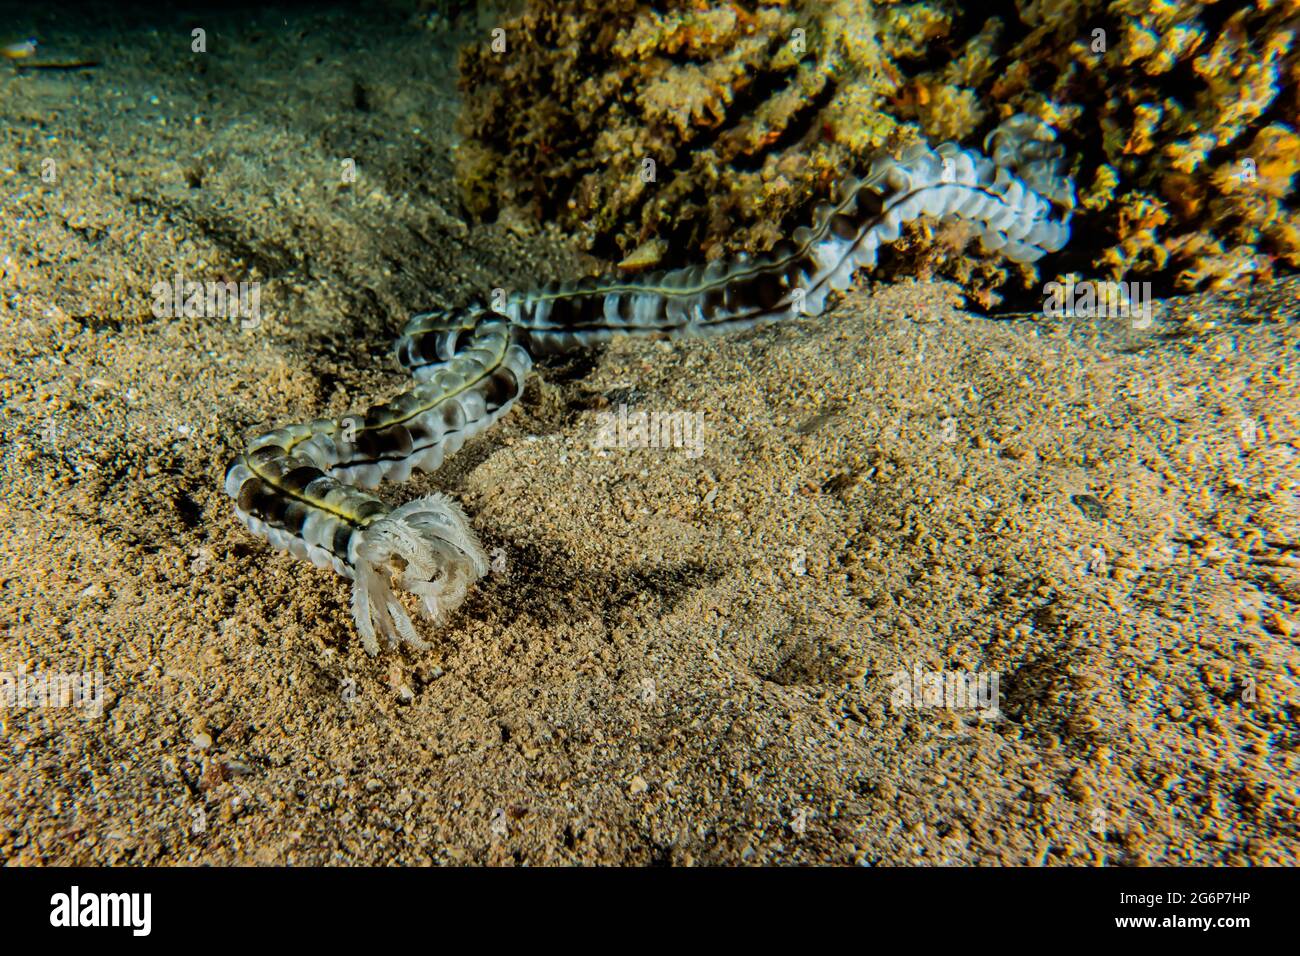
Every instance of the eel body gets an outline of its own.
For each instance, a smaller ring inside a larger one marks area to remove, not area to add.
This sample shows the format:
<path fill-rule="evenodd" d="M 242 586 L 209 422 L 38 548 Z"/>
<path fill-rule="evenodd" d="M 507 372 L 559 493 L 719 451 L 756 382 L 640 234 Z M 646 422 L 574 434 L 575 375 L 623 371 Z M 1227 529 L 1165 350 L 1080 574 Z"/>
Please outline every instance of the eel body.
<path fill-rule="evenodd" d="M 426 647 L 394 590 L 413 592 L 434 622 L 463 601 L 471 584 L 488 570 L 487 558 L 460 506 L 440 493 L 393 507 L 371 493 L 383 480 L 404 481 L 415 471 L 433 472 L 450 455 L 506 412 L 522 392 L 534 356 L 588 347 L 621 334 L 674 338 L 719 333 L 823 311 L 830 293 L 848 289 L 858 269 L 874 267 L 880 247 L 897 239 L 904 224 L 923 216 L 967 221 L 979 232 L 985 248 L 1026 263 L 1062 248 L 1068 240 L 1074 185 L 1059 172 L 1061 150 L 1051 129 L 1023 115 L 999 125 L 985 140 L 986 153 L 952 144 L 912 147 L 899 158 L 879 157 L 864 176 L 844 183 L 837 201 L 818 205 L 812 222 L 762 256 L 656 273 L 635 279 L 588 280 L 503 296 L 500 300 L 413 315 L 396 343 L 398 359 L 416 377 L 415 387 L 358 415 L 286 426 L 256 437 L 230 465 L 224 483 L 242 523 L 274 545 L 353 580 L 352 613 L 366 651 L 377 654 L 381 640 Z"/>

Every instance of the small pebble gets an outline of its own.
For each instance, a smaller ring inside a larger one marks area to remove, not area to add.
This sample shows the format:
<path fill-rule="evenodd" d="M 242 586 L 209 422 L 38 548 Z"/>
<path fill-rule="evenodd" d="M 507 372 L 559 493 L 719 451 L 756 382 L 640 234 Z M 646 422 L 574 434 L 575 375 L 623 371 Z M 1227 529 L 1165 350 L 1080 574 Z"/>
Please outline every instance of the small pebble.
<path fill-rule="evenodd" d="M 1106 519 L 1108 513 L 1104 504 L 1097 498 L 1090 494 L 1077 494 L 1071 496 L 1071 501 L 1084 516 L 1094 521 L 1100 521 Z"/>

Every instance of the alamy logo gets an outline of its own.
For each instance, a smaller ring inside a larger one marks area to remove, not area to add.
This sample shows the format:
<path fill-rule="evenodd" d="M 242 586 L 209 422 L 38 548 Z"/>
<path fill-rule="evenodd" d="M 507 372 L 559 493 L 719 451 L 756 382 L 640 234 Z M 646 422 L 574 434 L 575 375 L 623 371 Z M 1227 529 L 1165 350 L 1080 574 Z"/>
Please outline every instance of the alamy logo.
<path fill-rule="evenodd" d="M 16 672 L 0 671 L 0 709 L 53 708 L 71 708 L 82 711 L 87 717 L 99 717 L 103 714 L 104 694 L 104 677 L 102 672 L 71 673 L 36 671 L 28 673 L 23 665 Z"/>
<path fill-rule="evenodd" d="M 688 458 L 698 458 L 703 452 L 703 412 L 629 412 L 626 404 L 619 404 L 617 412 L 607 411 L 597 413 L 597 435 L 592 446 L 598 449 L 623 449 L 646 448 L 660 449 L 677 448 L 685 449 Z"/>
<path fill-rule="evenodd" d="M 1151 323 L 1152 284 L 1148 282 L 1099 281 L 1069 282 L 1064 283 L 1052 281 L 1045 284 L 1043 311 L 1047 317 L 1091 317 L 1132 319 L 1134 329 L 1147 329 Z"/>
<path fill-rule="evenodd" d="M 194 318 L 238 318 L 242 329 L 254 329 L 260 325 L 260 283 L 243 281 L 238 283 L 214 281 L 199 282 L 185 279 L 178 272 L 171 283 L 163 281 L 155 283 L 151 290 L 154 301 L 152 311 L 155 318 L 166 319 L 183 317 Z"/>
<path fill-rule="evenodd" d="M 891 708 L 975 710 L 981 719 L 996 719 L 1000 716 L 999 699 L 999 672 L 955 671 L 924 671 L 915 666 L 912 671 L 897 671 L 887 678 L 893 687 L 890 698 Z"/>
<path fill-rule="evenodd" d="M 58 893 L 51 897 L 50 925 L 56 927 L 131 927 L 135 936 L 148 936 L 151 931 L 151 893 L 81 893 L 78 886 L 72 885 L 70 893 Z"/>

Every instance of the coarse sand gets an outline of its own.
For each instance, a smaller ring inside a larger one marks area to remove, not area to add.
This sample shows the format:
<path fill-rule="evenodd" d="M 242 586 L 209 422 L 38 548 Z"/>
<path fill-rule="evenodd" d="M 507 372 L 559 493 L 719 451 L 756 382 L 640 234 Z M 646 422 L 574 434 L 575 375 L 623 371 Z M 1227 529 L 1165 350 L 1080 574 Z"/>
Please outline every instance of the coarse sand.
<path fill-rule="evenodd" d="M 103 715 L 53 708 L 0 709 L 0 861 L 19 864 L 439 863 L 1288 864 L 1297 863 L 1296 644 L 1300 607 L 1296 279 L 1244 292 L 1160 301 L 1152 321 L 971 315 L 953 285 L 862 283 L 824 315 L 718 339 L 670 343 L 631 340 L 541 364 L 517 408 L 433 475 L 382 491 L 392 502 L 443 489 L 464 503 L 494 565 L 443 629 L 424 628 L 435 649 L 366 656 L 351 627 L 348 582 L 271 549 L 236 522 L 220 481 L 245 439 L 271 426 L 357 409 L 406 387 L 389 354 L 392 337 L 411 311 L 588 269 L 550 229 L 462 222 L 452 177 L 456 39 L 378 15 L 364 24 L 321 13 L 212 22 L 203 59 L 189 55 L 189 22 L 104 24 L 92 46 L 63 34 L 68 52 L 103 60 L 92 72 L 0 73 L 0 468 L 0 671 L 103 673 Z M 174 278 L 261 282 L 261 321 L 154 316 L 150 289 Z M 596 448 L 602 412 L 699 415 L 702 448 Z M 920 671 L 997 676 L 998 711 L 902 706 L 896 691 Z"/>

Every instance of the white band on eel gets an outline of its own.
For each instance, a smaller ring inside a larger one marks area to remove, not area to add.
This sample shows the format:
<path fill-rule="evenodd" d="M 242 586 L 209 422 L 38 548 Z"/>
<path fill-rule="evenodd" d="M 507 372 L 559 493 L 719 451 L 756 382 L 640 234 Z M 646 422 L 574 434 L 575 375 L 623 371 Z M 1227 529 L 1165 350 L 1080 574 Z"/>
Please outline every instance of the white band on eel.
<path fill-rule="evenodd" d="M 506 412 L 522 392 L 534 354 L 587 347 L 621 334 L 675 338 L 716 333 L 823 311 L 829 292 L 847 290 L 857 269 L 876 265 L 878 248 L 897 239 L 904 225 L 922 216 L 968 221 L 978 229 L 985 248 L 1026 263 L 1065 247 L 1074 200 L 1073 184 L 1058 171 L 1061 151 L 1051 130 L 1026 116 L 1009 118 L 985 139 L 989 156 L 951 144 L 911 147 L 901 158 L 877 158 L 866 176 L 846 183 L 837 202 L 818 205 L 812 223 L 763 256 L 651 274 L 635 280 L 589 280 L 509 296 L 497 313 L 480 304 L 415 315 L 397 342 L 398 358 L 417 378 L 415 387 L 357 417 L 286 426 L 256 438 L 230 465 L 224 485 L 245 525 L 275 546 L 353 579 L 353 617 L 367 652 L 379 653 L 379 639 L 425 647 L 394 589 L 418 595 L 425 615 L 437 622 L 464 600 L 470 586 L 487 571 L 487 558 L 459 505 L 440 494 L 392 508 L 368 492 L 384 480 L 404 481 L 415 471 L 433 472 L 450 455 Z"/>

